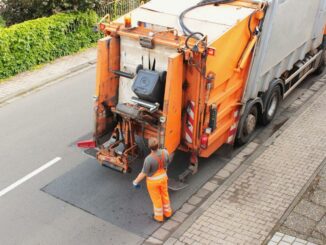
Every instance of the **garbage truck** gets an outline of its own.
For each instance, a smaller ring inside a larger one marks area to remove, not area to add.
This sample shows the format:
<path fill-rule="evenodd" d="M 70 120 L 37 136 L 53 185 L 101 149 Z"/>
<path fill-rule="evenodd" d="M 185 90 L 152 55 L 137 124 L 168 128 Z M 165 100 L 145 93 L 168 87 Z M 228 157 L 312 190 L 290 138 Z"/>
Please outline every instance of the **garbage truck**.
<path fill-rule="evenodd" d="M 199 159 L 209 157 L 223 145 L 244 144 L 250 140 L 258 124 L 267 125 L 272 121 L 282 100 L 288 96 L 309 74 L 321 72 L 324 67 L 326 0 L 152 0 L 114 21 L 107 15 L 99 22 L 99 28 L 105 35 L 98 42 L 96 89 L 94 99 L 94 112 L 95 118 L 93 139 L 77 143 L 80 148 L 92 148 L 100 164 L 127 173 L 140 154 L 139 138 L 144 142 L 151 137 L 157 138 L 161 147 L 166 149 L 171 153 L 181 151 L 189 153 L 189 167 L 186 172 L 191 175 L 197 172 Z"/>

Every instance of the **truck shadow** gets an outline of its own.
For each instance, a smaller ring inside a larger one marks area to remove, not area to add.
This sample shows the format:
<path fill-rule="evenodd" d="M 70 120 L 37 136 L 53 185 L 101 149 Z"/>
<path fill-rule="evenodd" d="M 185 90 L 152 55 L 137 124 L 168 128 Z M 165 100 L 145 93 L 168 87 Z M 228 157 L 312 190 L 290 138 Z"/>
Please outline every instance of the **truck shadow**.
<path fill-rule="evenodd" d="M 146 188 L 146 183 L 143 181 L 141 190 L 136 190 L 132 188 L 132 181 L 141 169 L 142 165 L 142 161 L 138 160 L 132 164 L 133 171 L 129 174 L 123 174 L 100 166 L 95 159 L 87 159 L 72 170 L 57 178 L 41 190 L 58 199 L 121 228 L 145 238 L 153 233 L 160 225 L 151 219 L 152 213 L 152 206 Z M 227 162 L 221 159 L 217 156 L 213 156 L 208 159 L 201 159 L 201 163 L 197 174 L 189 178 L 187 188 L 176 192 L 170 191 L 173 210 L 179 209 L 204 183 L 221 169 Z M 175 178 L 183 171 L 187 168 L 188 158 L 186 154 L 180 152 L 176 154 L 173 162 L 169 168 L 169 178 Z"/>

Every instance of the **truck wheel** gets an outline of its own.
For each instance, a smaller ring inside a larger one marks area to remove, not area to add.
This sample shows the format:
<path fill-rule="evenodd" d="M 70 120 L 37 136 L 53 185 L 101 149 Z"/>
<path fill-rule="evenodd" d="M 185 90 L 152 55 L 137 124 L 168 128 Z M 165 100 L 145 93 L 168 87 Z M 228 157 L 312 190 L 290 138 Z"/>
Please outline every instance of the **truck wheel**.
<path fill-rule="evenodd" d="M 324 58 L 325 54 L 325 50 L 322 55 L 322 56 L 319 66 L 318 64 L 318 68 L 312 73 L 317 76 L 322 74 L 324 72 L 325 66 L 325 56 Z"/>
<path fill-rule="evenodd" d="M 236 144 L 240 146 L 245 144 L 249 141 L 255 130 L 257 124 L 258 118 L 258 110 L 256 104 L 252 105 L 250 109 L 246 110 L 245 114 L 242 117 L 242 121 L 241 119 L 240 123 L 236 139 Z"/>
<path fill-rule="evenodd" d="M 260 123 L 265 126 L 269 124 L 274 118 L 278 109 L 279 105 L 281 101 L 281 93 L 280 88 L 277 84 L 270 92 L 266 101 L 266 105 L 265 110 L 261 117 Z"/>

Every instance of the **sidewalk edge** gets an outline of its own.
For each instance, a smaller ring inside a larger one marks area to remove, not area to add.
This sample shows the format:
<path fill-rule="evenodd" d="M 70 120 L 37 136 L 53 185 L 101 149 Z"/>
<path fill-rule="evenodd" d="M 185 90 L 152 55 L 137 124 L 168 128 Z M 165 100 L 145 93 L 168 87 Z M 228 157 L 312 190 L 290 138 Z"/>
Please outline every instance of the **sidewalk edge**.
<path fill-rule="evenodd" d="M 2 98 L 0 98 L 0 105 L 2 105 L 11 100 L 15 98 L 23 95 L 33 91 L 44 86 L 60 80 L 64 78 L 69 75 L 73 75 L 77 73 L 81 70 L 83 70 L 91 67 L 96 63 L 96 59 L 92 59 L 84 63 L 71 68 L 64 72 L 58 75 L 44 80 L 39 83 L 39 84 L 25 88 L 19 90 L 13 93 Z"/>

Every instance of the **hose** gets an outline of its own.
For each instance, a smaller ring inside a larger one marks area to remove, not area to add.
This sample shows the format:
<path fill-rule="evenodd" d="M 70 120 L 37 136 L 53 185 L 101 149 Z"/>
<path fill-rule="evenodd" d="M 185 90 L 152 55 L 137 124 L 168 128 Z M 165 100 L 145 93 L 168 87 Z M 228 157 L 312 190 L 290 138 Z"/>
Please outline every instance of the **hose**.
<path fill-rule="evenodd" d="M 233 2 L 235 0 L 206 0 L 202 1 L 196 5 L 193 6 L 185 10 L 180 14 L 179 19 L 179 24 L 183 31 L 186 36 L 194 34 L 194 32 L 192 31 L 185 25 L 184 20 L 185 15 L 189 12 L 197 8 L 209 5 L 222 4 Z M 201 34 L 202 36 L 204 35 L 202 34 Z"/>
<path fill-rule="evenodd" d="M 191 49 L 188 44 L 189 40 L 192 38 L 196 38 L 197 35 L 199 35 L 203 37 L 204 37 L 204 34 L 203 34 L 199 32 L 195 32 L 191 33 L 186 39 L 185 42 L 185 46 L 189 49 Z"/>

